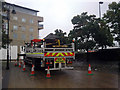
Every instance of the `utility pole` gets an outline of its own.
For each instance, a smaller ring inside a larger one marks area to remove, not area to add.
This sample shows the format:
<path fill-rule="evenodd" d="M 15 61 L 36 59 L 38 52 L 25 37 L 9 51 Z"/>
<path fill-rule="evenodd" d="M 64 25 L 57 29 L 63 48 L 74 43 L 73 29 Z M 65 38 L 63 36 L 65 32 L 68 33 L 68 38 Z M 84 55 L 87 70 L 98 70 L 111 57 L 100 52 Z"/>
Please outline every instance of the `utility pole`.
<path fill-rule="evenodd" d="M 10 44 L 9 37 L 9 27 L 10 15 L 10 5 L 7 5 L 7 3 L 3 4 L 6 5 L 8 7 L 6 11 L 7 11 L 7 18 L 6 16 L 7 20 L 8 27 L 7 30 L 7 61 L 6 70 L 9 70 L 9 42 Z M 12 14 L 16 14 L 16 11 L 14 9 L 14 5 L 13 7 Z M 6 8 L 4 5 L 3 8 Z M 10 56 L 11 56 L 11 55 L 10 54 Z M 10 58 L 11 60 L 11 57 Z"/>
<path fill-rule="evenodd" d="M 6 69 L 9 70 L 9 24 L 10 14 L 10 10 L 9 8 L 7 11 L 7 21 L 8 25 L 7 32 L 7 64 Z M 10 8 L 10 6 L 8 7 Z"/>
<path fill-rule="evenodd" d="M 103 4 L 103 2 L 99 2 L 99 17 L 101 20 L 101 9 L 100 4 Z"/>

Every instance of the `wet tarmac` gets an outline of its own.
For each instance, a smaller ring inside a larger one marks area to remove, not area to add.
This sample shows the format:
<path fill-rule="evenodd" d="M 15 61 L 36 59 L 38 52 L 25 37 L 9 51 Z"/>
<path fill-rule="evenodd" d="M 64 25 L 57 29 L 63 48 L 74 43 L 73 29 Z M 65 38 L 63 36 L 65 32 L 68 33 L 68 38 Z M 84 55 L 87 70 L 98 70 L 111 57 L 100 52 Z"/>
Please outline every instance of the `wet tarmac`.
<path fill-rule="evenodd" d="M 26 66 L 27 71 L 26 72 L 22 72 L 22 68 L 16 67 L 15 68 L 13 61 L 11 64 L 10 62 L 9 78 L 6 82 L 8 81 L 8 85 L 2 85 L 8 87 L 2 87 L 5 88 L 118 88 L 118 74 L 112 74 L 105 72 L 106 73 L 101 72 L 97 72 L 93 71 L 92 73 L 93 73 L 92 77 L 91 75 L 89 76 L 87 75 L 87 71 L 82 71 L 78 69 L 76 70 L 69 70 L 55 71 L 51 71 L 51 74 L 52 78 L 50 79 L 46 79 L 46 71 L 41 71 L 39 70 L 35 71 L 36 75 L 37 76 L 30 76 L 30 67 Z M 3 82 L 5 79 L 5 77 L 3 77 Z M 5 84 L 4 82 L 3 84 Z"/>

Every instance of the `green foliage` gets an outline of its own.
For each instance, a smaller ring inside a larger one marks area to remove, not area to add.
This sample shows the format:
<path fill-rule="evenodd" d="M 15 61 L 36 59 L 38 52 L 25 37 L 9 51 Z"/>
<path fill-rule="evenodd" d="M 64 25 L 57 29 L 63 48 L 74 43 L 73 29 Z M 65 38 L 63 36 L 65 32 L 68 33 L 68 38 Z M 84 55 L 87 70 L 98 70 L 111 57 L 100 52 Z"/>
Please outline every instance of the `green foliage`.
<path fill-rule="evenodd" d="M 70 40 L 75 39 L 75 42 L 76 50 L 81 49 L 86 49 L 84 50 L 88 51 L 88 49 L 94 49 L 100 47 L 112 46 L 113 44 L 113 38 L 110 32 L 110 29 L 107 24 L 105 20 L 105 19 L 100 20 L 98 17 L 97 19 L 95 15 L 87 15 L 87 12 L 84 12 L 80 15 L 74 16 L 72 20 L 71 19 L 73 26 L 74 24 L 74 29 L 70 31 L 69 35 L 68 36 Z"/>
<path fill-rule="evenodd" d="M 6 17 L 4 16 L 2 16 L 2 48 L 6 49 L 6 45 L 11 43 L 12 41 L 12 39 L 8 39 L 6 32 L 6 29 L 4 27 L 4 23 L 6 19 Z M 5 3 L 3 1 L 2 6 L 2 11 L 3 13 L 7 13 L 7 8 L 4 8 Z"/>
<path fill-rule="evenodd" d="M 7 38 L 7 34 L 6 36 L 5 31 L 2 31 L 2 48 L 5 48 L 6 50 Z"/>
<path fill-rule="evenodd" d="M 108 9 L 106 15 L 105 13 L 103 18 L 105 19 L 111 30 L 111 32 L 113 35 L 113 36 L 117 35 L 115 36 L 117 37 L 113 38 L 119 42 L 120 42 L 120 1 L 119 3 L 113 2 L 110 4 L 109 5 L 109 11 Z"/>
<path fill-rule="evenodd" d="M 86 49 L 84 50 L 93 49 L 95 46 L 95 42 L 93 38 L 93 36 L 95 33 L 96 25 L 94 28 L 95 23 L 94 25 L 95 21 L 95 15 L 87 15 L 87 12 L 84 12 L 80 15 L 74 16 L 72 20 L 71 19 L 73 26 L 74 24 L 74 29 L 70 31 L 69 35 L 68 35 L 70 39 L 75 39 L 75 42 L 76 50 L 79 49 Z"/>
<path fill-rule="evenodd" d="M 110 29 L 107 24 L 105 20 L 103 20 L 105 19 L 101 20 L 98 22 L 99 25 L 99 29 L 98 29 L 96 34 L 94 38 L 99 47 L 102 46 L 102 48 L 105 47 L 106 48 L 108 46 L 113 46 L 113 39 L 112 35 L 110 31 Z"/>
<path fill-rule="evenodd" d="M 9 45 L 12 41 L 12 39 L 9 39 L 9 41 L 7 41 L 8 39 L 7 40 L 7 35 L 3 29 L 2 34 L 2 48 L 6 49 L 7 42 Z"/>
<path fill-rule="evenodd" d="M 64 32 L 60 29 L 56 29 L 55 31 L 55 35 L 57 35 L 59 37 L 61 44 L 67 44 L 68 42 L 68 37 L 64 36 L 66 35 L 66 32 Z"/>

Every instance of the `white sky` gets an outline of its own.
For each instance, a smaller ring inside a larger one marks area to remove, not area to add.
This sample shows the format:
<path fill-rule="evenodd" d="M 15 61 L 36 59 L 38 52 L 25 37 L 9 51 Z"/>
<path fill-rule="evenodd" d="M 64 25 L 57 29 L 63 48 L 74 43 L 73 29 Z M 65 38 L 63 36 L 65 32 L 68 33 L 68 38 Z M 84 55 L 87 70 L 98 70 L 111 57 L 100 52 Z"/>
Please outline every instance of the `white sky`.
<path fill-rule="evenodd" d="M 63 30 L 65 32 L 69 33 L 69 31 L 73 29 L 73 24 L 72 26 L 71 20 L 74 16 L 79 15 L 83 12 L 88 12 L 88 14 L 95 14 L 98 18 L 99 14 L 98 12 L 99 2 L 100 0 L 4 0 L 10 3 L 16 4 L 22 6 L 26 7 L 40 11 L 38 14 L 40 16 L 44 17 L 44 22 L 42 24 L 44 25 L 44 29 L 42 29 L 39 33 L 39 38 L 42 38 L 46 36 L 47 34 L 52 33 L 55 31 L 53 30 L 59 29 Z M 101 10 L 102 14 L 105 13 L 108 8 L 108 4 L 112 2 L 113 1 L 114 1 L 118 2 L 120 0 L 101 0 L 101 1 L 105 2 L 101 5 Z"/>

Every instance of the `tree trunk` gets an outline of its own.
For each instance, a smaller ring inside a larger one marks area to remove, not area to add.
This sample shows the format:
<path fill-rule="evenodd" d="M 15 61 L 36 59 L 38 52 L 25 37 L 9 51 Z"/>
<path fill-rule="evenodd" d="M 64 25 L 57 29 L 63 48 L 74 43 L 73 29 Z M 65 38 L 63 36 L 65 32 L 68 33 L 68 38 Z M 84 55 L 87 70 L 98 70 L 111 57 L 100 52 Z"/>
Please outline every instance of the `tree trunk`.
<path fill-rule="evenodd" d="M 89 53 L 87 48 L 87 63 L 89 63 Z"/>
<path fill-rule="evenodd" d="M 105 49 L 107 49 L 107 46 L 105 44 Z"/>
<path fill-rule="evenodd" d="M 105 46 L 102 46 L 102 51 L 104 47 Z"/>

